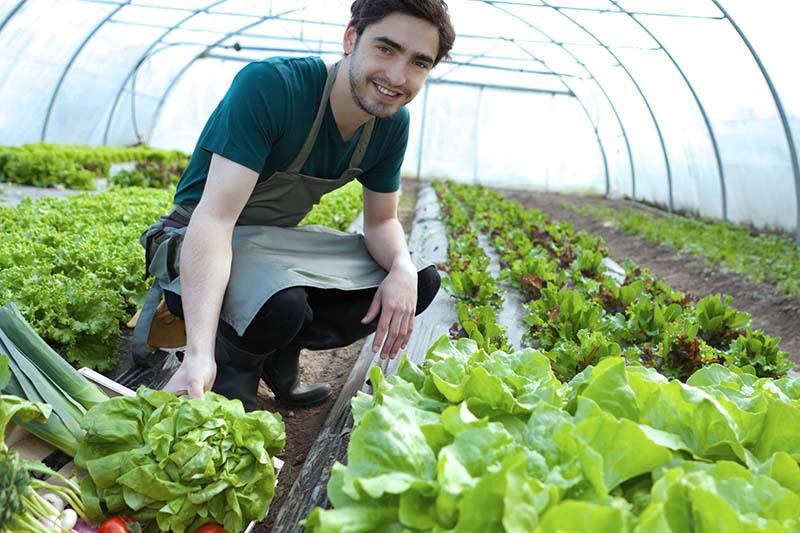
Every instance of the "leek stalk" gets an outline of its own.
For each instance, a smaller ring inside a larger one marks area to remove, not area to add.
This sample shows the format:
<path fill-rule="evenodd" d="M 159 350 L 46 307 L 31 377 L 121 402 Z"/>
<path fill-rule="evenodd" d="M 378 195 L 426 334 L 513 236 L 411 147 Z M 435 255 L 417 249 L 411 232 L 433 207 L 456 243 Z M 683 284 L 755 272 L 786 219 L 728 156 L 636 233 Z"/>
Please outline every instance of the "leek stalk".
<path fill-rule="evenodd" d="M 11 375 L 4 390 L 9 393 L 34 402 L 44 403 L 52 407 L 53 412 L 46 421 L 23 421 L 16 419 L 17 423 L 34 435 L 74 458 L 85 432 L 80 425 L 84 415 L 91 406 L 108 399 L 107 395 L 81 375 L 65 361 L 43 341 L 23 318 L 12 302 L 0 308 L 0 353 L 8 356 Z"/>
<path fill-rule="evenodd" d="M 4 306 L 0 307 L 0 329 L 17 348 L 21 352 L 46 375 L 50 377 L 67 395 L 78 402 L 87 410 L 95 405 L 109 398 L 100 388 L 83 377 L 66 361 L 47 344 L 30 326 L 12 301 Z"/>

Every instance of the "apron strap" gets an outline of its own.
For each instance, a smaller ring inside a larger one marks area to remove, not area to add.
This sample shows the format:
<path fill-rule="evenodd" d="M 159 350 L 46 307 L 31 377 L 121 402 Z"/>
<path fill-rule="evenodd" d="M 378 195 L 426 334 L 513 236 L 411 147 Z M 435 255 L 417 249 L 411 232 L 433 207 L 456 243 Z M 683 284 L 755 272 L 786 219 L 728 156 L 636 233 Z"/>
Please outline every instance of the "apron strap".
<path fill-rule="evenodd" d="M 326 112 L 332 86 L 337 74 L 340 64 L 338 61 L 331 68 L 327 76 L 326 82 L 315 119 L 302 147 L 295 159 L 285 172 L 299 173 L 313 149 L 315 143 Z M 362 132 L 348 168 L 356 168 L 361 164 L 372 134 L 375 122 L 374 116 L 366 124 Z"/>
<path fill-rule="evenodd" d="M 349 164 L 348 168 L 359 168 L 371 138 L 375 123 L 375 118 L 373 117 L 367 122 L 361 135 L 355 150 Z"/>
<path fill-rule="evenodd" d="M 332 66 L 328 74 L 324 89 L 316 116 L 311 128 L 301 149 L 292 164 L 288 167 L 287 172 L 291 172 L 295 173 L 299 172 L 310 154 L 316 141 L 327 107 L 329 97 L 332 86 L 339 68 L 339 61 Z"/>

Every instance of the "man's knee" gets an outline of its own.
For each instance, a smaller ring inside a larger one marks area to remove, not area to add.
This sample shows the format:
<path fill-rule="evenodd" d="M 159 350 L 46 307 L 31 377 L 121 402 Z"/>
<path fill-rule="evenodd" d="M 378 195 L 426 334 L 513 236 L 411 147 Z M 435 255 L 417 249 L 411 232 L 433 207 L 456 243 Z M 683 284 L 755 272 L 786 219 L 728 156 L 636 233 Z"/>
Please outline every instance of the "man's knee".
<path fill-rule="evenodd" d="M 271 296 L 258 312 L 244 333 L 243 337 L 251 347 L 259 346 L 259 353 L 265 350 L 269 351 L 280 348 L 290 343 L 304 325 L 312 320 L 313 313 L 307 302 L 307 293 L 303 287 L 292 287 L 280 291 Z"/>
<path fill-rule="evenodd" d="M 431 265 L 418 273 L 418 290 L 416 315 L 422 313 L 431 303 L 439 290 L 441 283 L 441 277 L 435 267 Z"/>

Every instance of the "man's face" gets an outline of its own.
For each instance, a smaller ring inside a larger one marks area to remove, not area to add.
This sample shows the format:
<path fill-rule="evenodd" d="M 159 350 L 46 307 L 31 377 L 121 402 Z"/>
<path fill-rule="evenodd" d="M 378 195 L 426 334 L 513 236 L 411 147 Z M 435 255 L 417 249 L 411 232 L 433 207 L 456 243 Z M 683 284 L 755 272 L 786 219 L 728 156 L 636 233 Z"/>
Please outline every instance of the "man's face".
<path fill-rule="evenodd" d="M 438 50 L 439 39 L 437 28 L 429 22 L 400 13 L 394 13 L 375 23 L 367 26 L 358 38 L 352 26 L 348 26 L 345 35 L 345 51 L 350 53 L 349 78 L 351 93 L 358 106 L 367 113 L 379 118 L 388 118 L 413 99 L 421 88 L 431 69 Z"/>

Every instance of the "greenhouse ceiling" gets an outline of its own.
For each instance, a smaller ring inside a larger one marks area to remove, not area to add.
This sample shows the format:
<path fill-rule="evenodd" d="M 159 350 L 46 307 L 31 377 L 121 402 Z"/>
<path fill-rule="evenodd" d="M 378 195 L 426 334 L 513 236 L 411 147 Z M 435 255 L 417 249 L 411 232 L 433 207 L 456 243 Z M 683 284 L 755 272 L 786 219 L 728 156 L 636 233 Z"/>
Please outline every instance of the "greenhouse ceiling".
<path fill-rule="evenodd" d="M 602 190 L 678 209 L 764 226 L 796 229 L 800 202 L 800 81 L 785 52 L 800 49 L 793 25 L 800 15 L 799 2 L 780 0 L 451 0 L 449 4 L 457 36 L 450 60 L 439 65 L 429 77 L 429 87 L 457 87 L 528 94 L 574 101 L 594 139 Z M 350 1 L 228 0 L 0 0 L 0 145 L 42 141 L 76 144 L 132 144 L 150 141 L 166 110 L 178 101 L 189 110 L 197 77 L 178 95 L 177 87 L 199 63 L 239 65 L 273 55 L 318 55 L 331 62 L 341 55 L 341 37 L 348 18 Z M 767 189 L 771 198 L 759 215 L 748 211 L 747 203 Z M 705 208 L 698 197 L 715 197 Z M 421 139 L 416 169 L 422 164 Z"/>

